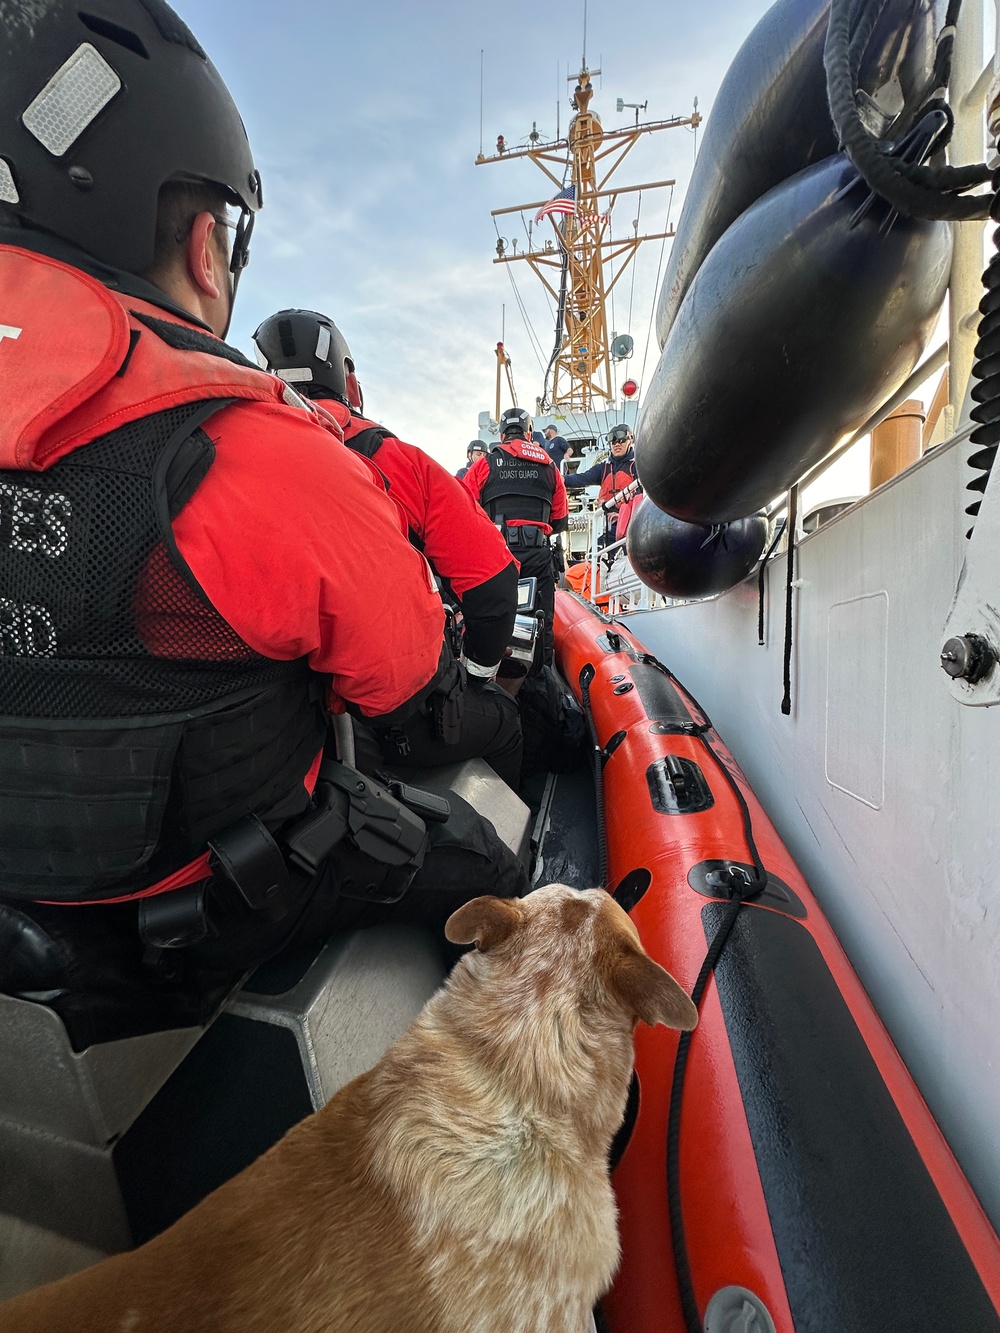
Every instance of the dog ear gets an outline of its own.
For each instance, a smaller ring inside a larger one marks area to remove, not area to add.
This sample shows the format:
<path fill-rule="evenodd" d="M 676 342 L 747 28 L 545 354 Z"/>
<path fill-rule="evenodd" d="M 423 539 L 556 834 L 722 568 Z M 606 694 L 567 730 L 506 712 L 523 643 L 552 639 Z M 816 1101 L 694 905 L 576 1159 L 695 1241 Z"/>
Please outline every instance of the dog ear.
<path fill-rule="evenodd" d="M 457 944 L 474 943 L 479 950 L 484 952 L 500 943 L 511 935 L 523 918 L 523 912 L 517 899 L 505 899 L 489 896 L 482 896 L 469 901 L 451 915 L 445 925 L 445 936 L 451 942 Z"/>
<path fill-rule="evenodd" d="M 698 1021 L 698 1012 L 693 1002 L 676 980 L 663 968 L 646 954 L 638 949 L 626 948 L 613 973 L 612 984 L 617 995 L 628 1006 L 638 1019 L 651 1026 L 658 1024 L 685 1031 L 693 1029 Z"/>

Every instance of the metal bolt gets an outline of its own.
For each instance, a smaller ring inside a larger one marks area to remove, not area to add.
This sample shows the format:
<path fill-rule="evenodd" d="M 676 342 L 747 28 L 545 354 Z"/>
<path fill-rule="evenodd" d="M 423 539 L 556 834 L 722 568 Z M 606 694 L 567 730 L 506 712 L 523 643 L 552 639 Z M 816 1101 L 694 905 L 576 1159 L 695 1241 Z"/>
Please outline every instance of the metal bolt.
<path fill-rule="evenodd" d="M 941 666 L 949 676 L 955 679 L 964 679 L 971 684 L 976 684 L 990 674 L 997 661 L 997 655 L 986 639 L 974 633 L 950 638 L 943 647 L 940 656 Z"/>

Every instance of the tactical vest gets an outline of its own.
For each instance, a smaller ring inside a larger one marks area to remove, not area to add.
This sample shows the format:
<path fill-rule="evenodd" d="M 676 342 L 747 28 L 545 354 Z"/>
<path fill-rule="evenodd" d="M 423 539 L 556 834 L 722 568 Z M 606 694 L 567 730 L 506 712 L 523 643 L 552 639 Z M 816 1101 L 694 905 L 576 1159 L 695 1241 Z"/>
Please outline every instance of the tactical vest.
<path fill-rule="evenodd" d="M 548 524 L 555 485 L 555 467 L 553 463 L 536 462 L 510 454 L 499 447 L 493 447 L 488 456 L 489 476 L 483 486 L 480 496 L 480 503 L 492 519 L 517 520 Z"/>
<path fill-rule="evenodd" d="M 308 807 L 303 779 L 322 746 L 326 727 L 319 678 L 304 661 L 273 661 L 253 651 L 214 609 L 176 546 L 170 522 L 189 500 L 214 461 L 214 445 L 199 426 L 227 400 L 186 404 L 137 420 L 71 452 L 43 472 L 0 471 L 0 786 L 0 898 L 72 901 L 118 897 L 156 883 L 205 851 L 207 840 L 247 813 L 256 813 L 272 831 Z"/>
<path fill-rule="evenodd" d="M 344 442 L 347 447 L 372 461 L 385 439 L 392 436 L 392 432 L 352 413 L 350 420 L 343 427 Z"/>

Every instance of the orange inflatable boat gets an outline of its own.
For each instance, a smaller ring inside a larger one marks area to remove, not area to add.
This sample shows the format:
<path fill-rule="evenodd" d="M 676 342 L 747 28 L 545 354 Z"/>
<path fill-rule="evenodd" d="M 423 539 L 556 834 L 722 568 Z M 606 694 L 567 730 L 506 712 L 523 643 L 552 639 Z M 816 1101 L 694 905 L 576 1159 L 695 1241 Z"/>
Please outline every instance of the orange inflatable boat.
<path fill-rule="evenodd" d="M 610 1333 L 1000 1333 L 1000 1243 L 812 894 L 736 763 L 698 705 L 629 632 L 569 592 L 557 593 L 555 631 L 559 667 L 592 719 L 599 756 L 599 801 L 605 813 L 606 885 L 629 910 L 648 951 L 699 997 L 700 1023 L 691 1035 L 641 1028 L 636 1035 L 636 1079 L 613 1177 L 619 1204 L 623 1260 L 603 1310 Z"/>

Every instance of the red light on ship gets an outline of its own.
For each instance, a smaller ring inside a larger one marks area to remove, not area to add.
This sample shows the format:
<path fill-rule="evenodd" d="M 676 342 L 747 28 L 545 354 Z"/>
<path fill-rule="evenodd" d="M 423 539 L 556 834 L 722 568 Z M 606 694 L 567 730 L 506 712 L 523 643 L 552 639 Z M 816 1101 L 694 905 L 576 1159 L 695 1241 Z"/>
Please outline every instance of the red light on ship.
<path fill-rule="evenodd" d="M 628 398 L 634 397 L 638 391 L 638 383 L 632 379 L 628 379 L 621 385 L 621 392 L 623 397 Z"/>

